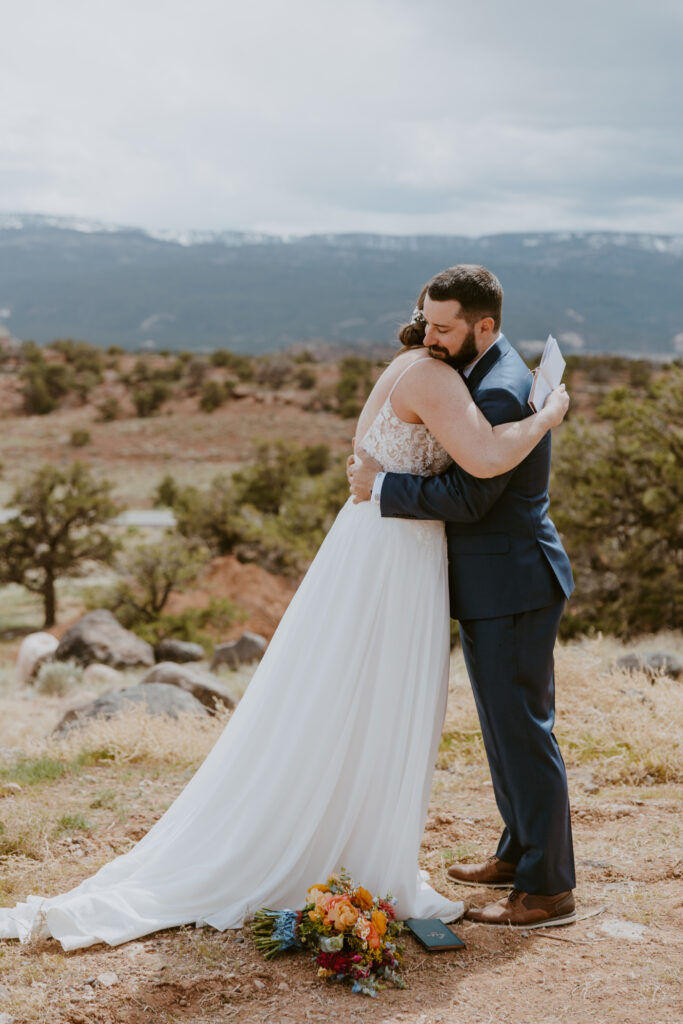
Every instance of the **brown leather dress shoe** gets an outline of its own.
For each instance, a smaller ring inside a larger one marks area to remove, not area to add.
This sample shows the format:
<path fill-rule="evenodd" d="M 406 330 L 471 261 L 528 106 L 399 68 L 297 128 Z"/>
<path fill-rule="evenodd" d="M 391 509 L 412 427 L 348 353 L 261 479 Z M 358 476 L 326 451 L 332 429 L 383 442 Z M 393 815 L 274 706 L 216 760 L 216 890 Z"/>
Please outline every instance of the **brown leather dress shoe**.
<path fill-rule="evenodd" d="M 493 888 L 504 888 L 508 889 L 513 885 L 516 868 L 515 864 L 503 861 L 492 855 L 484 863 L 472 864 L 454 864 L 449 867 L 447 873 L 450 878 L 459 884 L 477 886 L 485 886 Z"/>
<path fill-rule="evenodd" d="M 572 892 L 568 891 L 553 895 L 528 894 L 513 889 L 508 896 L 481 909 L 469 909 L 464 916 L 467 920 L 494 925 L 519 927 L 529 929 L 563 925 L 573 923 L 576 919 L 575 905 Z"/>

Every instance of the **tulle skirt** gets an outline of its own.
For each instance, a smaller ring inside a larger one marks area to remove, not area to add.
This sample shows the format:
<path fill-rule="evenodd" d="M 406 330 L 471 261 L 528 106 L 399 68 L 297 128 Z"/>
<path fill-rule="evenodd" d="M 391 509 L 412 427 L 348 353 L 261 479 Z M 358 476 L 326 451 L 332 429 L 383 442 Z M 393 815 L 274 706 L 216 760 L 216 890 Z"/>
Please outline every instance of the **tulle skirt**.
<path fill-rule="evenodd" d="M 103 941 L 115 945 L 164 928 L 190 923 L 223 929 L 240 927 L 258 908 L 302 907 L 307 888 L 342 867 L 373 894 L 396 896 L 398 917 L 458 918 L 464 907 L 432 890 L 417 864 L 448 691 L 449 627 L 444 523 L 381 518 L 377 505 L 348 501 L 338 516 L 286 612 L 246 692 L 214 748 L 177 799 L 139 843 L 67 893 L 49 898 L 31 896 L 14 908 L 0 909 L 0 938 L 56 937 L 66 951 Z"/>

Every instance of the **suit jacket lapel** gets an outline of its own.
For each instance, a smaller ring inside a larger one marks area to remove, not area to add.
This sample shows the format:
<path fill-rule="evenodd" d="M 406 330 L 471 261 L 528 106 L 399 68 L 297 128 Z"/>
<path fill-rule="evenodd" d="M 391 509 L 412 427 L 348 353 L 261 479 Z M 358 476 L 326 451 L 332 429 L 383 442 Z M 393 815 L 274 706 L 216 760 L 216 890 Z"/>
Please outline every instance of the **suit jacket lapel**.
<path fill-rule="evenodd" d="M 471 392 L 488 373 L 502 355 L 510 349 L 510 344 L 507 340 L 504 335 L 501 335 L 497 342 L 490 347 L 476 364 L 466 381 L 468 387 Z"/>

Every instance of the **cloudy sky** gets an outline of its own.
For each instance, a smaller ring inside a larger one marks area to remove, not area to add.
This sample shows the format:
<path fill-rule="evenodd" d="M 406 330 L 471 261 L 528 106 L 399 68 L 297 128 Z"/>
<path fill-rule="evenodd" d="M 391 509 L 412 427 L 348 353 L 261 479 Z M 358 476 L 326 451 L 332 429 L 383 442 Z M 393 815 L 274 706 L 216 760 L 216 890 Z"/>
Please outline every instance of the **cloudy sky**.
<path fill-rule="evenodd" d="M 83 216 L 153 228 L 288 232 L 357 231 L 482 234 L 500 231 L 602 229 L 683 233 L 683 3 L 679 0 L 514 0 L 239 0 L 23 0 L 3 8 L 0 71 L 0 210 Z"/>

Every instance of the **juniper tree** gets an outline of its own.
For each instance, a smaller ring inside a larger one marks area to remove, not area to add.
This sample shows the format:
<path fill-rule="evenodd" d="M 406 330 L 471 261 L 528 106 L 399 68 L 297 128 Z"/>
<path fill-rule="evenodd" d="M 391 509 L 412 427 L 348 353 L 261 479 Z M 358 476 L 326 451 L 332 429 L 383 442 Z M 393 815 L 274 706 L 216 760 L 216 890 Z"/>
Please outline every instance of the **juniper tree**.
<path fill-rule="evenodd" d="M 56 623 L 56 580 L 61 577 L 74 577 L 82 574 L 87 561 L 111 562 L 117 547 L 105 524 L 119 511 L 111 498 L 111 485 L 106 481 L 97 481 L 86 464 L 75 462 L 65 470 L 49 465 L 43 466 L 15 491 L 11 503 L 18 513 L 0 528 L 0 583 L 15 582 L 42 596 L 46 629 Z"/>

